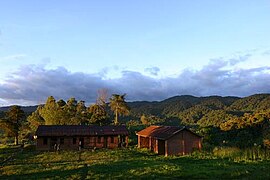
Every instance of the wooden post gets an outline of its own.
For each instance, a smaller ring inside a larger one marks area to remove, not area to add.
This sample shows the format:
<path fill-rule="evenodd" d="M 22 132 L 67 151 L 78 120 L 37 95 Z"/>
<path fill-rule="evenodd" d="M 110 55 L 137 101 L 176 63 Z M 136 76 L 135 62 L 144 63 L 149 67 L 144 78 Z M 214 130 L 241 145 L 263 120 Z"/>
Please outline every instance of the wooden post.
<path fill-rule="evenodd" d="M 198 147 L 200 151 L 202 147 L 201 144 L 201 140 L 199 140 Z"/>
<path fill-rule="evenodd" d="M 128 147 L 128 136 L 126 136 L 125 139 L 126 143 L 126 147 Z"/>
<path fill-rule="evenodd" d="M 150 136 L 149 138 L 149 147 L 147 147 L 151 150 L 152 150 L 151 147 L 152 141 L 150 140 L 152 140 Z"/>
<path fill-rule="evenodd" d="M 140 143 L 141 143 L 140 139 L 141 141 L 140 137 L 141 138 L 138 134 L 138 148 L 142 147 L 141 146 Z"/>
<path fill-rule="evenodd" d="M 182 155 L 185 155 L 185 145 L 184 136 L 184 132 L 182 132 L 182 146 L 183 148 Z"/>
<path fill-rule="evenodd" d="M 183 138 L 182 143 L 183 150 L 182 155 L 185 155 L 185 142 Z"/>
<path fill-rule="evenodd" d="M 155 152 L 158 153 L 159 153 L 158 144 L 158 139 L 155 139 L 155 143 L 156 141 L 155 146 Z"/>
<path fill-rule="evenodd" d="M 168 154 L 168 142 L 169 141 L 165 140 L 165 155 L 167 158 Z"/>

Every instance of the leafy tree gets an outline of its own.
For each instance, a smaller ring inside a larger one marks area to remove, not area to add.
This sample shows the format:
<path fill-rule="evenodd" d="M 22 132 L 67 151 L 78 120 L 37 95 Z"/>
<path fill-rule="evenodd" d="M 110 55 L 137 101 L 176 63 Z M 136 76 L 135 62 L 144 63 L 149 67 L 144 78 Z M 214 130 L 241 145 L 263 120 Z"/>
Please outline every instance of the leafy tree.
<path fill-rule="evenodd" d="M 108 123 L 108 119 L 109 119 L 105 109 L 103 106 L 96 104 L 91 105 L 88 109 L 88 111 L 92 114 L 91 116 L 90 123 L 92 124 L 96 124 L 103 125 Z"/>
<path fill-rule="evenodd" d="M 211 111 L 203 116 L 197 123 L 198 125 L 202 127 L 206 127 L 210 126 L 219 127 L 222 123 L 227 121 L 228 120 L 233 118 L 234 116 L 230 114 L 223 110 L 211 110 Z"/>
<path fill-rule="evenodd" d="M 104 125 L 109 123 L 109 117 L 106 111 L 107 103 L 106 105 L 107 97 L 107 89 L 99 89 L 98 92 L 98 96 L 95 104 L 91 105 L 88 109 L 88 112 L 92 114 L 91 115 L 90 123 L 95 124 Z"/>
<path fill-rule="evenodd" d="M 269 111 L 260 111 L 262 112 L 251 113 L 253 114 L 247 113 L 245 113 L 243 117 L 233 118 L 225 122 L 220 125 L 221 130 L 227 131 L 228 135 L 232 136 L 230 138 L 234 145 L 241 147 L 249 147 L 255 145 L 253 144 L 263 145 L 266 147 L 270 146 L 269 145 L 270 139 L 269 133 L 270 125 L 270 115 Z"/>
<path fill-rule="evenodd" d="M 53 96 L 49 96 L 44 106 L 40 109 L 39 113 L 41 116 L 45 121 L 45 125 L 51 125 L 58 124 L 62 124 L 61 121 L 61 116 L 58 110 L 59 110 L 58 105 L 56 102 L 56 101 Z"/>
<path fill-rule="evenodd" d="M 36 111 L 34 111 L 31 115 L 27 117 L 27 122 L 29 123 L 29 127 L 30 127 L 32 131 L 36 131 L 36 129 L 37 129 L 39 125 L 43 125 L 45 124 L 45 120 L 43 119 L 39 113 L 39 110 L 43 107 L 39 106 Z"/>
<path fill-rule="evenodd" d="M 140 119 L 142 124 L 145 125 L 160 125 L 164 124 L 164 120 L 166 119 L 163 119 L 157 116 L 152 115 L 146 116 L 147 115 L 142 115 Z"/>
<path fill-rule="evenodd" d="M 64 107 L 66 104 L 66 102 L 62 99 L 61 99 L 57 101 L 58 106 L 60 107 Z"/>
<path fill-rule="evenodd" d="M 144 125 L 150 124 L 149 123 L 149 121 L 145 115 L 143 114 L 140 118 L 141 123 Z"/>
<path fill-rule="evenodd" d="M 0 121 L 0 126 L 5 130 L 7 134 L 15 138 L 15 145 L 18 145 L 18 141 L 20 129 L 23 124 L 23 122 L 25 118 L 25 114 L 23 110 L 18 106 L 14 105 L 16 106 L 11 106 L 11 107 L 6 114 L 6 118 Z"/>
<path fill-rule="evenodd" d="M 84 101 L 79 101 L 79 102 L 74 98 L 70 98 L 66 103 L 64 100 L 60 99 L 57 103 L 53 96 L 49 96 L 47 100 L 44 106 L 39 106 L 36 111 L 31 114 L 28 118 L 28 121 L 31 128 L 34 132 L 37 129 L 38 125 L 44 124 L 47 125 L 70 125 L 87 124 L 90 118 L 90 113 L 88 112 Z"/>
<path fill-rule="evenodd" d="M 83 101 L 79 101 L 76 106 L 76 110 L 75 117 L 71 117 L 71 123 L 76 125 L 77 124 L 87 124 L 87 123 L 89 120 L 89 116 L 87 111 L 87 107 L 85 106 L 85 102 Z"/>
<path fill-rule="evenodd" d="M 77 109 L 77 102 L 75 98 L 70 98 L 67 102 L 65 106 L 64 105 L 64 110 L 66 114 L 69 118 L 72 118 L 70 119 L 72 122 L 72 124 L 77 124 L 78 122 L 76 121 L 79 121 L 75 119 L 78 119 L 74 117 L 76 117 Z"/>
<path fill-rule="evenodd" d="M 98 95 L 96 103 L 97 104 L 101 106 L 106 107 L 106 105 L 108 94 L 108 90 L 103 88 L 104 89 L 99 89 L 98 91 Z"/>
<path fill-rule="evenodd" d="M 125 98 L 126 94 L 121 95 L 115 94 L 114 93 L 110 99 L 110 103 L 109 106 L 110 106 L 112 111 L 114 112 L 115 116 L 114 124 L 119 124 L 119 120 L 118 119 L 119 115 L 129 115 L 130 111 L 130 109 L 125 101 Z"/>

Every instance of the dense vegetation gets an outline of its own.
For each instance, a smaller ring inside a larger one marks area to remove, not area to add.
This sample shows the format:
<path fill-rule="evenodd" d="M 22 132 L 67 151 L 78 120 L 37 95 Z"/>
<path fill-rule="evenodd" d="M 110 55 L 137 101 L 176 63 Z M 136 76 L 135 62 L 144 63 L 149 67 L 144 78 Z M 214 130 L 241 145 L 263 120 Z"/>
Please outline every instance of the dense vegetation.
<path fill-rule="evenodd" d="M 270 123 L 270 94 L 257 94 L 245 98 L 212 96 L 208 97 L 180 96 L 173 97 L 160 102 L 135 102 L 129 103 L 131 110 L 131 115 L 130 119 L 135 119 L 135 122 L 141 121 L 144 124 L 169 124 L 189 126 L 199 133 L 204 136 L 204 147 L 212 149 L 216 146 L 234 146 L 242 148 L 252 147 L 256 145 L 266 148 L 270 148 L 270 129 L 269 131 Z"/>
<path fill-rule="evenodd" d="M 158 102 L 125 102 L 125 95 L 113 95 L 107 104 L 107 95 L 105 91 L 100 91 L 96 103 L 86 107 L 84 101 L 78 101 L 74 98 L 70 98 L 67 102 L 61 99 L 57 101 L 51 95 L 47 100 L 45 104 L 38 106 L 36 110 L 31 113 L 20 126 L 19 133 L 22 138 L 30 138 L 40 124 L 95 124 L 102 125 L 115 123 L 113 119 L 122 124 L 125 123 L 132 129 L 140 130 L 136 127 L 144 127 L 152 124 L 169 125 L 183 125 L 188 126 L 197 132 L 204 136 L 204 147 L 211 150 L 217 146 L 230 146 L 244 148 L 248 148 L 257 145 L 266 148 L 270 148 L 269 116 L 270 118 L 270 94 L 258 94 L 243 98 L 235 97 L 228 97 L 212 96 L 208 97 L 178 96 L 174 97 Z M 9 114 L 1 112 L 1 122 Z M 127 116 L 123 117 L 118 120 L 118 116 L 122 114 Z M 5 132 L 6 138 L 12 134 Z M 29 110 L 23 108 L 29 115 Z M 0 133 L 4 135 L 3 127 Z M 7 139 L 2 137 L 3 141 Z"/>
<path fill-rule="evenodd" d="M 120 115 L 128 115 L 130 111 L 125 101 L 125 94 L 121 95 L 113 94 L 110 100 L 109 105 L 112 111 L 108 112 L 108 104 L 106 104 L 106 99 L 107 95 L 105 91 L 99 91 L 99 94 L 96 103 L 91 105 L 88 108 L 83 100 L 78 102 L 75 98 L 71 98 L 66 102 L 60 98 L 57 102 L 53 96 L 48 97 L 47 102 L 43 105 L 39 105 L 35 111 L 28 116 L 27 117 L 21 107 L 15 105 L 10 107 L 0 118 L 0 127 L 1 129 L 0 134 L 2 138 L 1 143 L 6 143 L 10 140 L 9 136 L 15 138 L 16 145 L 18 144 L 19 134 L 21 141 L 29 141 L 33 136 L 39 125 L 79 125 L 83 124 L 90 125 L 105 125 L 113 123 L 117 125 L 119 124 L 118 120 Z M 109 114 L 115 113 L 115 119 L 110 119 Z"/>

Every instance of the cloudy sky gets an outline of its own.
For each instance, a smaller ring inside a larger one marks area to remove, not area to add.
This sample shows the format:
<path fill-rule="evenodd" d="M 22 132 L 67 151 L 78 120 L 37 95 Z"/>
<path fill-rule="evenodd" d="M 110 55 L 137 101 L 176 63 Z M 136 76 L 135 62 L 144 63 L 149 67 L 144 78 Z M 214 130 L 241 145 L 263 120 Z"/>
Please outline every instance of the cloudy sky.
<path fill-rule="evenodd" d="M 68 0 L 48 0 L 44 1 L 30 0 L 9 0 L 0 2 L 0 106 L 15 104 L 26 105 L 31 105 L 44 102 L 48 96 L 52 95 L 57 99 L 62 99 L 66 100 L 71 97 L 91 103 L 95 101 L 98 89 L 105 88 L 111 93 L 127 93 L 128 101 L 141 100 L 160 100 L 177 95 L 207 96 L 211 95 L 232 96 L 246 96 L 257 93 L 270 93 L 270 0 L 229 0 L 225 1 L 205 0 L 141 0 L 131 1 L 119 0 L 113 1 L 109 0 L 97 1 L 80 0 L 76 1 Z"/>

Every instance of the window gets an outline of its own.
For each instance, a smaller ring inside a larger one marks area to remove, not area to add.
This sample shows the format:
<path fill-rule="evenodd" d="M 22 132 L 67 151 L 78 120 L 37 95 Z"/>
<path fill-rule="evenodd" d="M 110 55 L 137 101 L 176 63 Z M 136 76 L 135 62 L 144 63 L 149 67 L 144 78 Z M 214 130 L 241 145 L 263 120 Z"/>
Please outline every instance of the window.
<path fill-rule="evenodd" d="M 111 143 L 114 143 L 114 137 L 112 136 L 109 138 L 111 139 Z"/>
<path fill-rule="evenodd" d="M 43 145 L 47 145 L 48 143 L 48 139 L 47 138 L 43 138 Z"/>
<path fill-rule="evenodd" d="M 60 144 L 64 144 L 64 138 L 60 138 Z"/>
<path fill-rule="evenodd" d="M 99 135 L 98 139 L 98 143 L 101 143 L 101 137 Z"/>
<path fill-rule="evenodd" d="M 76 144 L 76 138 L 73 138 L 73 144 Z"/>

